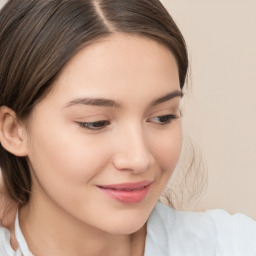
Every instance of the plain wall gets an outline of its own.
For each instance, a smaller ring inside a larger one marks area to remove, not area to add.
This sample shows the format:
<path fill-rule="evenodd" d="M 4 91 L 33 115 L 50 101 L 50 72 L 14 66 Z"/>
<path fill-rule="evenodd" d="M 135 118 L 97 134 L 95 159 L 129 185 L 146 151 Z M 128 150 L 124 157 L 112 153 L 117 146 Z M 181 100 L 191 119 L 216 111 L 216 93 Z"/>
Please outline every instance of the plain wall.
<path fill-rule="evenodd" d="M 0 9 L 5 3 L 6 2 L 8 1 L 4 0 L 0 0 Z"/>
<path fill-rule="evenodd" d="M 232 213 L 241 212 L 256 218 L 256 89 L 256 0 L 219 0 L 215 1 L 205 0 L 163 0 L 163 2 L 180 28 L 187 42 L 191 66 L 191 77 L 188 85 L 192 87 L 185 100 L 184 121 L 185 134 L 191 137 L 195 143 L 199 145 L 203 154 L 205 163 L 208 168 L 208 186 L 207 191 L 196 209 L 222 208 Z"/>
<path fill-rule="evenodd" d="M 191 137 L 195 143 L 199 145 L 202 151 L 207 168 L 209 178 L 207 191 L 199 203 L 194 209 L 222 208 L 232 213 L 241 212 L 256 218 L 256 135 L 256 77 L 256 0 L 218 0 L 214 1 L 206 0 L 162 0 L 182 31 L 187 42 L 191 65 L 191 78 L 188 85 L 193 88 L 185 98 L 184 123 L 185 135 Z M 0 0 L 0 8 L 6 1 Z"/>

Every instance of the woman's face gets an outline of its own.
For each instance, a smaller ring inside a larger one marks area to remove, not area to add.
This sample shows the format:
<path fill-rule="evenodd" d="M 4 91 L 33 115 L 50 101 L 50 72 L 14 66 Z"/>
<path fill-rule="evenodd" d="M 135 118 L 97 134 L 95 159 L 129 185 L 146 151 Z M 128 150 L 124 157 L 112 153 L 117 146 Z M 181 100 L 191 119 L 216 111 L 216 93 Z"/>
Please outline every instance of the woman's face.
<path fill-rule="evenodd" d="M 156 42 L 139 36 L 125 35 L 115 35 L 95 43 L 79 51 L 63 69 L 54 83 L 52 91 L 39 103 L 35 107 L 29 119 L 27 147 L 33 182 L 31 199 L 29 203 L 35 207 L 42 205 L 47 209 L 56 213 L 64 212 L 84 224 L 115 234 L 126 234 L 134 232 L 143 226 L 171 176 L 179 158 L 181 147 L 181 122 L 179 118 L 179 107 L 181 94 L 176 61 L 169 50 Z"/>

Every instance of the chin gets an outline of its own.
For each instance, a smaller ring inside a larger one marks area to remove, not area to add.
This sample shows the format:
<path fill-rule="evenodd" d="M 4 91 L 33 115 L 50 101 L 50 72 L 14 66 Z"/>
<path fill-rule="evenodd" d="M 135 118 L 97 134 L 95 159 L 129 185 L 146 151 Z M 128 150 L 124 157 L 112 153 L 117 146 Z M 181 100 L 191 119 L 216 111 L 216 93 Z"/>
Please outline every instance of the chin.
<path fill-rule="evenodd" d="M 142 228 L 146 222 L 147 221 L 145 221 L 141 223 L 134 223 L 126 221 L 128 222 L 124 223 L 122 224 L 124 225 L 119 225 L 111 228 L 108 232 L 109 233 L 116 235 L 128 235 L 132 234 L 136 232 Z"/>
<path fill-rule="evenodd" d="M 150 213 L 142 212 L 144 213 L 138 212 L 135 214 L 129 214 L 121 216 L 119 215 L 120 216 L 115 215 L 115 218 L 110 221 L 109 219 L 108 224 L 110 225 L 105 226 L 105 231 L 112 234 L 119 235 L 125 235 L 132 234 L 136 232 L 142 228 L 146 223 Z"/>

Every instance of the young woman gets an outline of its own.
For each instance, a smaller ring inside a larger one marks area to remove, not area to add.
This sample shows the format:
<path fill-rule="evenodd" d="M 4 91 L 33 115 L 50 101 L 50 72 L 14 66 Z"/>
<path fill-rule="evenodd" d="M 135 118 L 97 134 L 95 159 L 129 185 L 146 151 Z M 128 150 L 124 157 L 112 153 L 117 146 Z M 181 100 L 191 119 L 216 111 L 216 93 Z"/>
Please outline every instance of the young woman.
<path fill-rule="evenodd" d="M 0 160 L 5 190 L 18 205 L 15 222 L 14 243 L 11 239 L 10 229 L 0 226 L 0 255 L 33 255 L 112 256 L 219 255 L 256 255 L 256 223 L 243 215 L 230 216 L 219 210 L 204 213 L 178 212 L 158 202 L 159 197 L 167 184 L 179 159 L 182 141 L 181 124 L 179 107 L 187 72 L 188 62 L 185 43 L 179 30 L 167 12 L 158 0 L 21 0 L 10 0 L 0 13 Z"/>

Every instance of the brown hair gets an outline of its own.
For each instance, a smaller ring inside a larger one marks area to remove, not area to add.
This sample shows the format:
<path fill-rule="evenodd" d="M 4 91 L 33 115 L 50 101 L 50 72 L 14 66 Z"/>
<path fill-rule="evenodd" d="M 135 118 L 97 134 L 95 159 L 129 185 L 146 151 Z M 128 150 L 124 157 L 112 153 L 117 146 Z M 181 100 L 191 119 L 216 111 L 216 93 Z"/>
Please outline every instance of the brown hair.
<path fill-rule="evenodd" d="M 106 37 L 114 33 L 126 33 L 137 34 L 157 41 L 166 46 L 175 56 L 179 70 L 180 87 L 183 88 L 186 79 L 188 64 L 187 52 L 183 37 L 175 23 L 161 3 L 157 0 L 26 0 L 9 0 L 0 13 L 0 106 L 7 106 L 15 111 L 18 119 L 23 119 L 27 117 L 33 107 L 49 90 L 53 81 L 62 68 L 78 50 L 100 38 Z M 29 199 L 31 188 L 31 176 L 26 158 L 15 156 L 8 152 L 0 144 L 0 165 L 5 186 L 10 196 L 23 206 Z"/>

